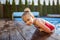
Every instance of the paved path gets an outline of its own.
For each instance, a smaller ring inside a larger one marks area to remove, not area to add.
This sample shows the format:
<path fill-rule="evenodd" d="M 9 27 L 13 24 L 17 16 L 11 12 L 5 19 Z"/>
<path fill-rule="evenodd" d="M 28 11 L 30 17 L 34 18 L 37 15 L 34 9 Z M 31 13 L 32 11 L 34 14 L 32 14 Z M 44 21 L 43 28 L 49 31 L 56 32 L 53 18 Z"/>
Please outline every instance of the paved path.
<path fill-rule="evenodd" d="M 5 22 L 4 20 L 0 20 L 0 40 L 60 40 L 60 35 L 56 34 L 55 32 L 51 34 L 45 33 L 46 32 L 41 32 L 33 26 L 28 26 L 24 23 L 17 22 L 15 21 L 11 21 Z"/>

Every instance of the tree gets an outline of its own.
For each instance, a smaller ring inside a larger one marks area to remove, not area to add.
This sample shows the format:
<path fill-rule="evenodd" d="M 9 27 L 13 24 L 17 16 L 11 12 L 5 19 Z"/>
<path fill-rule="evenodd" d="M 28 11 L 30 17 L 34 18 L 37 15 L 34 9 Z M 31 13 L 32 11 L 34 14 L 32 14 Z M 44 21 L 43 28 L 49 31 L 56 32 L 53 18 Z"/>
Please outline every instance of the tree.
<path fill-rule="evenodd" d="M 11 12 L 12 10 L 11 18 L 12 20 L 12 16 L 13 12 L 17 11 L 16 8 L 15 0 L 12 1 L 12 5 Z"/>
<path fill-rule="evenodd" d="M 34 11 L 34 0 L 32 0 L 31 11 Z"/>
<path fill-rule="evenodd" d="M 10 14 L 9 8 L 10 2 L 9 4 L 8 0 L 6 0 L 5 11 L 5 18 L 9 18 L 9 12 Z"/>
<path fill-rule="evenodd" d="M 25 8 L 28 7 L 28 3 L 27 0 L 25 0 Z"/>
<path fill-rule="evenodd" d="M 0 18 L 3 18 L 3 6 L 0 0 Z"/>
<path fill-rule="evenodd" d="M 47 14 L 47 9 L 46 5 L 45 0 L 44 1 L 44 2 L 42 10 L 43 12 L 42 11 L 43 16 L 46 16 Z"/>
<path fill-rule="evenodd" d="M 16 9 L 15 0 L 13 0 L 12 3 L 12 12 L 16 11 Z"/>
<path fill-rule="evenodd" d="M 10 19 L 11 19 L 12 14 L 10 13 L 12 13 L 10 9 L 11 9 L 10 4 L 10 0 L 8 3 L 8 0 L 6 0 L 5 9 L 4 17 Z"/>
<path fill-rule="evenodd" d="M 57 0 L 57 6 L 56 4 L 57 14 L 59 14 L 60 14 L 59 11 L 60 13 L 60 11 L 59 7 L 60 9 L 59 4 L 59 0 Z"/>
<path fill-rule="evenodd" d="M 43 15 L 42 12 L 42 5 L 40 4 L 40 0 L 38 0 L 38 7 L 39 15 L 42 16 Z"/>
<path fill-rule="evenodd" d="M 52 11 L 53 15 L 54 14 L 56 13 L 56 9 L 55 5 L 54 0 L 53 0 Z"/>
<path fill-rule="evenodd" d="M 52 9 L 50 4 L 50 0 L 49 1 L 49 3 L 47 7 L 47 13 L 50 14 L 52 13 L 52 10 L 50 9 Z"/>
<path fill-rule="evenodd" d="M 23 1 L 19 0 L 19 11 L 23 11 L 22 8 L 23 10 L 22 6 L 22 2 Z"/>
<path fill-rule="evenodd" d="M 0 10 L 0 19 L 1 17 L 1 8 Z M 1 1 L 0 3 L 0 9 L 1 7 Z"/>
<path fill-rule="evenodd" d="M 10 0 L 9 0 L 8 4 L 8 8 L 9 12 L 8 10 L 8 15 L 9 19 L 12 19 L 12 13 L 11 9 Z"/>

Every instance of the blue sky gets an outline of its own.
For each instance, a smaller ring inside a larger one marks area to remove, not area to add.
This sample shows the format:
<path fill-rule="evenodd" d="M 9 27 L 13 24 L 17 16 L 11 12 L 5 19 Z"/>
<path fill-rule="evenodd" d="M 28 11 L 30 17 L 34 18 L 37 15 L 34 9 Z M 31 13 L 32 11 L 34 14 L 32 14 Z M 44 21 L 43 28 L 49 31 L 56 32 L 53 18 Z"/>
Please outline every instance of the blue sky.
<path fill-rule="evenodd" d="M 39 0 L 34 0 L 34 4 L 37 5 L 37 1 Z M 20 3 L 19 2 L 19 0 L 15 0 L 16 4 Z M 2 2 L 0 3 L 5 3 L 5 0 L 0 0 Z M 49 0 L 45 0 L 46 3 L 47 6 L 48 4 L 48 2 Z M 42 5 L 44 0 L 40 0 L 40 1 Z M 24 5 L 25 0 L 22 0 L 22 1 Z M 31 1 L 30 2 L 31 5 L 32 0 L 27 0 L 29 1 L 27 2 Z M 50 0 L 51 6 L 52 4 L 52 0 Z M 57 1 L 58 0 L 55 0 L 53 1 L 55 1 L 55 5 Z M 11 5 L 12 4 L 12 0 L 10 0 Z M 59 1 L 59 3 L 60 3 L 60 2 Z"/>

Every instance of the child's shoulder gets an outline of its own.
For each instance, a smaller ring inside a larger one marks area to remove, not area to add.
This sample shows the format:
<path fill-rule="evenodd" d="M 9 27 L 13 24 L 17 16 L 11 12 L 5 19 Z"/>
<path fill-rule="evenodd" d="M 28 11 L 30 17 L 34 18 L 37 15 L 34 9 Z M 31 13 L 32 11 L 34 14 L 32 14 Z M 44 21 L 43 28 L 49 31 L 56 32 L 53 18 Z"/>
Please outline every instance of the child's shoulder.
<path fill-rule="evenodd" d="M 44 22 L 47 21 L 42 18 L 36 18 L 36 21 Z"/>
<path fill-rule="evenodd" d="M 41 18 L 36 18 L 35 21 L 41 21 L 43 19 Z"/>
<path fill-rule="evenodd" d="M 44 20 L 41 18 L 35 18 L 38 20 Z"/>
<path fill-rule="evenodd" d="M 34 22 L 35 23 L 37 24 L 43 22 L 41 23 L 45 23 L 44 19 L 43 21 L 42 18 L 36 18 Z"/>

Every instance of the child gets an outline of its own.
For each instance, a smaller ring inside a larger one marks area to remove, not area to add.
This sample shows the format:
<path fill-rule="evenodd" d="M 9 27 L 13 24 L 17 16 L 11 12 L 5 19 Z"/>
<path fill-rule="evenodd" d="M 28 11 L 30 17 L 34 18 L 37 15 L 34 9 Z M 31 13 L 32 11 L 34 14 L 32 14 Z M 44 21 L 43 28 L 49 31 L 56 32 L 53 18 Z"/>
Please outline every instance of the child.
<path fill-rule="evenodd" d="M 37 28 L 40 30 L 41 29 L 45 32 L 49 33 L 53 32 L 54 28 L 55 30 L 54 26 L 55 25 L 53 25 L 47 21 L 42 19 L 43 18 L 35 18 L 32 14 L 29 8 L 25 8 L 24 13 L 22 16 L 23 21 L 28 25 L 32 25 L 32 24 Z"/>

